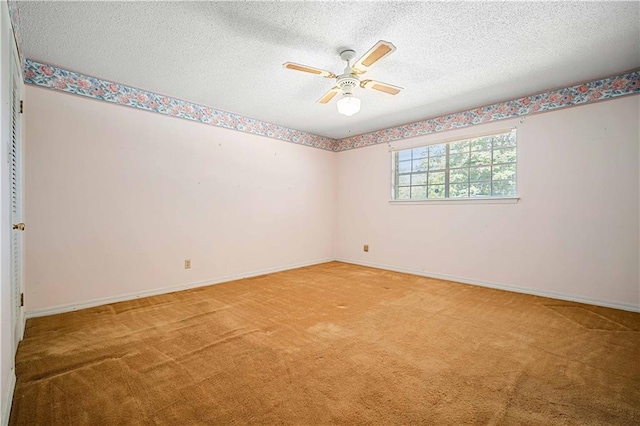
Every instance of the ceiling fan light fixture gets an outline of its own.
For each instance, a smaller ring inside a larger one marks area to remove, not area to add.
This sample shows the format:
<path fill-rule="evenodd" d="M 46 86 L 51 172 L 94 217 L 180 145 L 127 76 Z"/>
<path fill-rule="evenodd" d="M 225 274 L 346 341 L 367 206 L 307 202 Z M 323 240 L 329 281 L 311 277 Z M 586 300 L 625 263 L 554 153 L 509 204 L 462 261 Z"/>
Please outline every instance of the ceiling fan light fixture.
<path fill-rule="evenodd" d="M 337 104 L 337 109 L 340 114 L 347 116 L 351 116 L 359 112 L 361 107 L 361 100 L 352 95 L 354 90 L 371 89 L 391 95 L 395 95 L 402 91 L 401 87 L 370 79 L 360 81 L 360 76 L 368 71 L 368 68 L 396 50 L 395 46 L 388 41 L 380 40 L 361 58 L 353 64 L 357 52 L 350 49 L 343 50 L 340 54 L 340 58 L 347 63 L 342 74 L 338 75 L 328 71 L 300 64 L 289 62 L 283 64 L 284 68 L 296 71 L 308 73 L 327 78 L 332 78 L 336 80 L 335 85 L 318 100 L 318 104 L 328 104 L 340 93 L 344 94 Z"/>
<path fill-rule="evenodd" d="M 339 113 L 347 116 L 351 116 L 359 112 L 361 107 L 361 100 L 358 98 L 350 94 L 345 94 L 337 103 L 337 108 Z"/>

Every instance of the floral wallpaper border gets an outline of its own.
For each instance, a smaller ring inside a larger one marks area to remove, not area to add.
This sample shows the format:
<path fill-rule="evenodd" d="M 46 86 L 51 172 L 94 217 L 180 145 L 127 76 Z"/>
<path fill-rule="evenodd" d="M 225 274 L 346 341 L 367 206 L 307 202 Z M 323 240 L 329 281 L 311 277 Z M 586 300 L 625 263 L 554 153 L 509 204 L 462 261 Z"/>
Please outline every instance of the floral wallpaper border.
<path fill-rule="evenodd" d="M 352 137 L 336 140 L 249 118 L 182 100 L 103 80 L 32 60 L 26 59 L 24 63 L 24 78 L 26 83 L 140 109 L 267 137 L 336 152 L 385 143 L 490 122 L 507 119 L 640 93 L 640 69 L 615 76 L 537 94 L 474 109 L 380 130 Z"/>
<path fill-rule="evenodd" d="M 640 93 L 640 69 L 623 74 L 573 86 L 524 97 L 514 100 L 477 108 L 470 110 L 385 129 L 339 140 L 333 151 L 341 151 L 384 143 L 490 122 L 518 117 L 563 108 Z"/>
<path fill-rule="evenodd" d="M 32 60 L 26 59 L 24 63 L 24 83 L 35 85 L 113 103 L 194 121 L 225 128 L 322 149 L 333 151 L 336 144 L 336 140 L 265 122 L 167 96 L 161 95 L 118 83 L 107 81 Z"/>

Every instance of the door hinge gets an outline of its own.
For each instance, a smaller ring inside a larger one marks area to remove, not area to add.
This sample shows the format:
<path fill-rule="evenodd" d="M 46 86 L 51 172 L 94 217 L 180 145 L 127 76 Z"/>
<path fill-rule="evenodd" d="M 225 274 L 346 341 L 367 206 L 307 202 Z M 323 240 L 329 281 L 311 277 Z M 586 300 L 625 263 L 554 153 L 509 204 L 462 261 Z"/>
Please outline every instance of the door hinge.
<path fill-rule="evenodd" d="M 22 115 L 23 112 L 23 100 L 20 100 L 20 108 L 19 110 Z"/>
<path fill-rule="evenodd" d="M 20 306 L 23 307 L 24 305 L 24 293 L 21 293 L 20 298 Z"/>

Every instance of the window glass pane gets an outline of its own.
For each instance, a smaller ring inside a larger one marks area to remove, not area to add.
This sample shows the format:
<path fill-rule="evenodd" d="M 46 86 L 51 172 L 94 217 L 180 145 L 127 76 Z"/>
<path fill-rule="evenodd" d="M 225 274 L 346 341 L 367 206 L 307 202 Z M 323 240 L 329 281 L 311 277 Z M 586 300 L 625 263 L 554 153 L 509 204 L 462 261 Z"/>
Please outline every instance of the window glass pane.
<path fill-rule="evenodd" d="M 429 160 L 429 170 L 444 170 L 446 166 L 446 156 L 437 156 L 435 157 L 430 157 Z"/>
<path fill-rule="evenodd" d="M 426 173 L 423 173 L 419 174 L 412 174 L 411 177 L 411 185 L 426 185 L 427 183 L 427 177 Z"/>
<path fill-rule="evenodd" d="M 426 171 L 427 169 L 427 159 L 420 159 L 416 160 L 413 160 L 412 165 L 412 171 L 415 172 Z"/>
<path fill-rule="evenodd" d="M 470 181 L 489 181 L 491 178 L 491 167 L 487 166 L 488 167 L 475 167 L 469 168 L 469 177 Z"/>
<path fill-rule="evenodd" d="M 511 147 L 513 148 L 509 148 L 499 149 L 494 151 L 494 164 L 514 162 L 516 161 L 516 147 Z"/>
<path fill-rule="evenodd" d="M 512 163 L 513 164 L 507 164 L 497 165 L 493 167 L 493 173 L 492 180 L 514 180 L 516 172 L 516 165 Z"/>
<path fill-rule="evenodd" d="M 446 144 L 440 144 L 436 145 L 433 145 L 429 146 L 429 155 L 432 156 L 442 156 L 446 154 Z"/>
<path fill-rule="evenodd" d="M 486 137 L 482 137 L 471 141 L 471 151 L 484 150 L 491 150 L 492 146 L 492 141 L 493 137 L 492 136 L 488 136 Z"/>
<path fill-rule="evenodd" d="M 408 187 L 399 187 L 397 193 L 397 199 L 409 199 L 410 197 L 410 188 Z"/>
<path fill-rule="evenodd" d="M 398 156 L 398 160 L 401 161 L 410 160 L 411 158 L 411 150 L 402 150 L 404 151 L 399 151 L 397 152 Z"/>
<path fill-rule="evenodd" d="M 493 145 L 494 149 L 502 147 L 515 146 L 516 144 L 515 132 L 506 133 L 494 136 L 494 141 Z"/>
<path fill-rule="evenodd" d="M 479 196 L 491 196 L 491 182 L 472 182 L 470 185 L 470 197 Z"/>
<path fill-rule="evenodd" d="M 471 156 L 470 163 L 472 165 L 490 165 L 491 163 L 491 151 L 480 151 L 476 152 L 471 152 Z"/>
<path fill-rule="evenodd" d="M 451 169 L 450 172 L 450 178 L 449 176 L 450 183 L 465 182 L 469 181 L 468 180 L 468 169 Z"/>
<path fill-rule="evenodd" d="M 515 181 L 511 180 L 512 181 L 493 181 L 493 194 L 491 195 L 498 196 L 508 196 L 515 195 Z"/>
<path fill-rule="evenodd" d="M 450 189 L 449 196 L 453 198 L 466 197 L 470 196 L 469 195 L 469 184 L 467 183 L 460 183 L 456 184 L 452 184 L 450 185 Z"/>
<path fill-rule="evenodd" d="M 459 141 L 450 143 L 450 152 L 451 154 L 467 152 L 469 151 L 469 140 L 462 140 L 464 141 Z"/>
<path fill-rule="evenodd" d="M 438 184 L 444 184 L 445 182 L 445 173 L 444 171 L 442 172 L 430 172 L 428 177 L 428 181 L 429 185 Z"/>
<path fill-rule="evenodd" d="M 440 144 L 412 148 L 394 152 L 391 156 L 395 160 L 394 193 L 396 199 L 455 198 L 503 196 L 512 196 L 516 194 L 516 184 L 517 168 L 516 163 L 517 153 L 516 130 L 509 132 Z"/>
<path fill-rule="evenodd" d="M 411 172 L 411 161 L 400 161 L 398 164 L 398 173 L 406 173 Z"/>
<path fill-rule="evenodd" d="M 411 198 L 414 199 L 422 199 L 426 198 L 426 186 L 413 186 L 415 187 L 411 187 Z"/>
<path fill-rule="evenodd" d="M 469 159 L 470 157 L 468 153 L 465 154 L 452 154 L 451 153 L 449 163 L 450 161 L 450 167 L 461 167 L 468 166 L 469 164 Z"/>
<path fill-rule="evenodd" d="M 412 150 L 413 154 L 413 159 L 419 158 L 423 158 L 427 157 L 428 150 L 427 147 L 418 147 L 420 148 L 415 148 Z"/>
<path fill-rule="evenodd" d="M 445 190 L 444 185 L 429 185 L 428 194 L 428 198 L 444 198 L 445 196 Z"/>

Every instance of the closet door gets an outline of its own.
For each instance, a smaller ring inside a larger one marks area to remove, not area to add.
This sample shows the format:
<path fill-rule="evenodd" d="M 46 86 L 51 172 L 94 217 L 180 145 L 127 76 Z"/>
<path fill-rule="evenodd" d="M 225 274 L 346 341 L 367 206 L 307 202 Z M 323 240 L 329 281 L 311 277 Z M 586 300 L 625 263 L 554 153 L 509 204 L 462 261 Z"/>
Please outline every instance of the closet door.
<path fill-rule="evenodd" d="M 22 213 L 22 160 L 21 127 L 21 111 L 22 107 L 21 96 L 21 76 L 16 55 L 12 53 L 11 76 L 11 118 L 11 138 L 9 151 L 11 196 L 12 245 L 11 250 L 11 282 L 13 326 L 13 332 L 14 350 L 16 350 L 19 342 L 23 336 L 23 250 L 23 234 L 25 230 Z"/>

